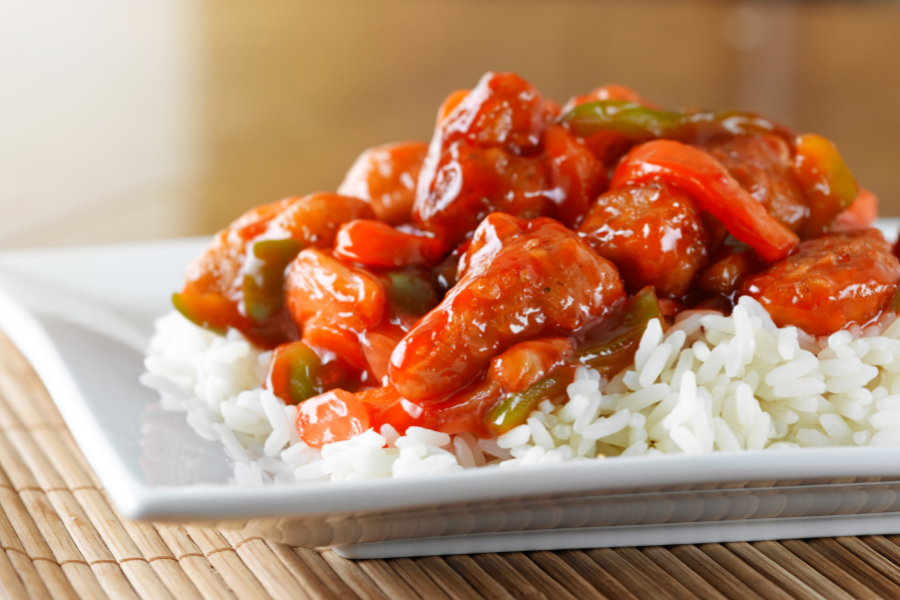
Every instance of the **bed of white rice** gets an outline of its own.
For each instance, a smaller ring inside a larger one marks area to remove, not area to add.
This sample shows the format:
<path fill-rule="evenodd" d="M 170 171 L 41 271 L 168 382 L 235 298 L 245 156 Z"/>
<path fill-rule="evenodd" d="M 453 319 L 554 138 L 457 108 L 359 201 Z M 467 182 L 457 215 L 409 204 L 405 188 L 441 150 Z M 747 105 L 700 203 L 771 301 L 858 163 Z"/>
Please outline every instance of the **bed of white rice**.
<path fill-rule="evenodd" d="M 453 436 L 413 426 L 402 436 L 389 426 L 316 450 L 301 441 L 293 426 L 296 410 L 262 387 L 271 354 L 255 348 L 235 330 L 223 337 L 198 328 L 175 312 L 158 320 L 141 382 L 161 392 L 163 408 L 185 412 L 188 423 L 205 439 L 221 441 L 235 465 L 235 482 L 252 486 L 428 475 L 494 465 L 505 468 L 607 457 L 750 450 L 781 450 L 820 446 L 900 446 L 900 321 L 890 314 L 862 330 L 857 327 L 815 340 L 792 327 L 777 328 L 761 305 L 743 296 L 730 317 L 699 311 L 684 312 L 664 336 L 660 321 L 652 320 L 641 341 L 634 365 L 607 382 L 591 369 L 580 367 L 563 405 L 544 401 L 521 426 L 496 439 L 477 439 L 470 434 Z"/>

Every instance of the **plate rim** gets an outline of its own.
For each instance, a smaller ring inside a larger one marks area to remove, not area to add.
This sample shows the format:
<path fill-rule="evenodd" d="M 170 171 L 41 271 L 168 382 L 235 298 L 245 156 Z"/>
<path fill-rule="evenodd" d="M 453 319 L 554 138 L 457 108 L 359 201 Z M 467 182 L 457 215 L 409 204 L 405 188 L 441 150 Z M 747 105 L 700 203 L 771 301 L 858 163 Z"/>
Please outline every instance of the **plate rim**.
<path fill-rule="evenodd" d="M 798 451 L 756 451 L 597 460 L 515 469 L 489 469 L 419 478 L 245 488 L 234 485 L 150 486 L 134 478 L 125 464 L 116 454 L 102 427 L 96 421 L 50 337 L 33 314 L 5 289 L 0 271 L 0 326 L 40 376 L 84 455 L 116 507 L 128 518 L 141 520 L 214 521 L 293 516 L 308 516 L 395 511 L 460 503 L 508 499 L 539 495 L 605 491 L 632 488 L 777 479 L 900 476 L 900 448 L 809 448 Z M 86 250 L 85 258 L 106 252 L 127 252 L 170 249 L 179 244 L 200 244 L 204 238 L 191 237 L 160 241 L 0 252 L 0 268 L 6 260 L 23 258 L 50 260 L 59 255 Z M 880 225 L 896 229 L 900 220 L 881 221 Z"/>

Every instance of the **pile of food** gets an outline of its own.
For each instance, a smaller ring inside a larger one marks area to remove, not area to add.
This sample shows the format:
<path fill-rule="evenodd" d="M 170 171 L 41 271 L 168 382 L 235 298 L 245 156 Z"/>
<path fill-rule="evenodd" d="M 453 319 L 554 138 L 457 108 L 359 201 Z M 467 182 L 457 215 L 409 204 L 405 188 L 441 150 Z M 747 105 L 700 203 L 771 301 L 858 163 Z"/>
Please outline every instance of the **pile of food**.
<path fill-rule="evenodd" d="M 161 391 L 165 408 L 187 411 L 187 420 L 202 436 L 223 441 L 242 484 L 414 476 L 496 464 L 505 467 L 589 458 L 839 445 L 900 445 L 900 323 L 896 322 L 900 260 L 876 228 L 877 198 L 857 184 L 832 142 L 745 112 L 667 111 L 621 86 L 607 85 L 560 106 L 514 73 L 487 73 L 473 89 L 453 92 L 440 107 L 432 143 L 401 142 L 367 150 L 356 160 L 337 192 L 290 198 L 251 210 L 215 236 L 207 250 L 188 267 L 184 289 L 172 297 L 176 310 L 158 321 L 142 382 Z"/>

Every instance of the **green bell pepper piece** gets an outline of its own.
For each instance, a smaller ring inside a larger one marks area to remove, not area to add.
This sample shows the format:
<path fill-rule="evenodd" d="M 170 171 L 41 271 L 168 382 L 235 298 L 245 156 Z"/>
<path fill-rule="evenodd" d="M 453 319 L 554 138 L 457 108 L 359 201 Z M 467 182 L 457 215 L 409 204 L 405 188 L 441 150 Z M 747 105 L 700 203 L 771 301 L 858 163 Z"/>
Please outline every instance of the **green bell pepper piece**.
<path fill-rule="evenodd" d="M 256 261 L 250 262 L 252 270 L 244 274 L 243 285 L 244 305 L 246 314 L 258 324 L 277 315 L 282 309 L 284 302 L 284 273 L 286 268 L 302 249 L 302 244 L 299 240 L 289 239 L 266 240 L 253 243 L 250 250 Z"/>
<path fill-rule="evenodd" d="M 654 288 L 648 287 L 640 291 L 591 332 L 589 345 L 576 352 L 574 357 L 584 364 L 594 368 L 608 378 L 632 363 L 642 335 L 650 320 L 663 317 Z M 484 418 L 485 426 L 497 435 L 501 435 L 526 422 L 530 414 L 545 399 L 553 400 L 565 394 L 566 388 L 573 380 L 574 368 L 569 364 L 554 370 L 547 376 L 523 391 L 510 394 L 494 405 Z"/>
<path fill-rule="evenodd" d="M 652 287 L 646 287 L 636 294 L 591 332 L 586 346 L 576 352 L 574 356 L 584 364 L 597 370 L 603 375 L 609 377 L 613 376 L 633 362 L 635 353 L 648 323 L 653 319 L 659 319 L 664 323 L 663 317 L 655 291 Z"/>
<path fill-rule="evenodd" d="M 658 139 L 670 139 L 690 143 L 702 142 L 716 137 L 773 133 L 779 135 L 793 146 L 795 134 L 785 127 L 755 114 L 735 111 L 702 111 L 690 113 L 654 110 L 635 103 L 619 100 L 603 100 L 580 105 L 560 117 L 559 121 L 565 125 L 577 136 L 586 137 L 605 130 L 618 133 L 636 142 Z"/>
<path fill-rule="evenodd" d="M 564 394 L 568 385 L 572 382 L 572 369 L 563 367 L 555 370 L 545 378 L 535 383 L 523 391 L 510 394 L 492 407 L 485 417 L 484 422 L 487 428 L 499 436 L 526 422 L 532 411 L 536 410 L 541 401 L 548 399 L 554 399 Z"/>
<path fill-rule="evenodd" d="M 390 305 L 396 309 L 401 309 L 416 315 L 424 315 L 436 306 L 438 302 L 438 298 L 428 275 L 417 270 L 401 270 L 384 273 L 385 289 Z"/>

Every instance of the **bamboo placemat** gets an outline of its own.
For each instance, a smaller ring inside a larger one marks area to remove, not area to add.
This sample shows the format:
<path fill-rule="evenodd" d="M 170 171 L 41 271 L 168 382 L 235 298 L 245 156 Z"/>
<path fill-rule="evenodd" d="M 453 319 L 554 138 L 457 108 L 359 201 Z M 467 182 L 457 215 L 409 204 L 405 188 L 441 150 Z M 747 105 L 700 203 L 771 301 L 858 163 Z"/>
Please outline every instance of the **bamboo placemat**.
<path fill-rule="evenodd" d="M 900 536 L 876 536 L 573 551 L 472 555 L 365 561 L 346 561 L 327 549 L 295 548 L 229 532 L 186 526 L 131 522 L 118 515 L 84 460 L 64 422 L 32 369 L 5 337 L 0 336 L 0 549 L 0 594 L 11 599 L 103 598 L 152 599 L 399 599 L 602 599 L 673 598 L 677 599 L 900 598 Z"/>

